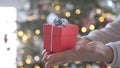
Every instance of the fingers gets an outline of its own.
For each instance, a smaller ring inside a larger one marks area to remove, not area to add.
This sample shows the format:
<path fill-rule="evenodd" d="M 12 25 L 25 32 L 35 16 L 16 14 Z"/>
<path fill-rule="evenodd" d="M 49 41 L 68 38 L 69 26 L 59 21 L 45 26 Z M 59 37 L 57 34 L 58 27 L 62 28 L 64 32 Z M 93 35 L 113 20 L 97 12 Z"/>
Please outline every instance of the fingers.
<path fill-rule="evenodd" d="M 52 54 L 47 57 L 48 62 L 49 61 L 54 60 L 58 60 L 62 58 L 63 58 L 64 54 L 62 53 L 54 53 L 56 54 Z"/>
<path fill-rule="evenodd" d="M 46 52 L 46 50 L 43 50 L 42 53 L 43 56 Z"/>
<path fill-rule="evenodd" d="M 98 43 L 94 41 L 93 42 L 89 42 L 88 44 L 85 45 L 96 45 Z"/>
<path fill-rule="evenodd" d="M 47 59 L 48 55 L 46 55 L 42 57 L 42 62 L 46 63 L 47 61 Z"/>
<path fill-rule="evenodd" d="M 71 56 L 72 58 L 75 53 L 75 48 L 73 48 L 71 49 L 57 53 L 52 54 L 48 56 L 47 60 L 50 61 L 62 59 L 65 59 L 63 58 L 71 60 Z"/>
<path fill-rule="evenodd" d="M 54 53 L 47 55 L 44 56 L 43 60 L 45 63 L 45 68 L 50 68 L 52 66 L 57 65 L 68 62 L 72 61 L 74 58 L 73 57 L 73 53 L 72 49 L 69 50 L 57 53 Z"/>
<path fill-rule="evenodd" d="M 44 50 L 43 50 L 42 54 L 43 56 L 51 53 L 50 51 Z"/>
<path fill-rule="evenodd" d="M 52 52 L 45 50 L 42 52 L 43 57 L 42 58 L 42 62 L 46 63 L 45 62 L 47 61 L 47 57 L 51 54 L 52 54 Z"/>
<path fill-rule="evenodd" d="M 52 54 L 47 57 L 47 61 L 49 61 L 58 60 L 63 58 L 66 57 L 63 53 L 64 52 L 62 52 L 58 53 Z"/>
<path fill-rule="evenodd" d="M 101 45 L 105 44 L 99 41 L 93 41 L 91 42 L 90 42 L 87 44 L 85 45 Z"/>
<path fill-rule="evenodd" d="M 55 54 L 51 52 L 48 51 L 44 51 L 42 61 L 45 63 L 52 60 L 59 60 L 57 59 L 62 58 L 63 54 L 61 53 L 55 53 Z"/>

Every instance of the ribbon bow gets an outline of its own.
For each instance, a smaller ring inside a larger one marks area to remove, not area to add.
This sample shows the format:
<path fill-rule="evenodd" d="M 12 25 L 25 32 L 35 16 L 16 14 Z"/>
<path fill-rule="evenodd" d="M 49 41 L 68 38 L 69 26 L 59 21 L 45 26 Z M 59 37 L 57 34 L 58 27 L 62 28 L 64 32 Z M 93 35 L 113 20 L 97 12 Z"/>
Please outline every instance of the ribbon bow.
<path fill-rule="evenodd" d="M 68 20 L 64 18 L 58 18 L 54 19 L 54 24 L 58 26 L 62 27 L 68 24 Z"/>

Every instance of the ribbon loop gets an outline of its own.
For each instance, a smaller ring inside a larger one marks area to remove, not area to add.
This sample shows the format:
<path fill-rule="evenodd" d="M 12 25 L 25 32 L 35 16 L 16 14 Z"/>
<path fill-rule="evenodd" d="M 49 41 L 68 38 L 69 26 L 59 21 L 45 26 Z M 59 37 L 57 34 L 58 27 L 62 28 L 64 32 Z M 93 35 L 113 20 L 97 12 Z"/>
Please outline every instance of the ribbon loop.
<path fill-rule="evenodd" d="M 57 18 L 54 20 L 54 24 L 61 27 L 67 25 L 68 24 L 68 20 L 65 18 Z"/>

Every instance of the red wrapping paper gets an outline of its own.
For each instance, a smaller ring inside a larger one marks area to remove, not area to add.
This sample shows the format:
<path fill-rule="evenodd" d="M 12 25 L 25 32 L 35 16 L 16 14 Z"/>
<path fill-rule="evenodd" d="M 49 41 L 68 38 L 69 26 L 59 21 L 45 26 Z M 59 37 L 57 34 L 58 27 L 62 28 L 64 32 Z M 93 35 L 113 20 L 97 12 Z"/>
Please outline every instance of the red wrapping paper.
<path fill-rule="evenodd" d="M 45 49 L 52 52 L 60 52 L 74 47 L 76 43 L 77 40 L 77 36 L 79 28 L 77 25 L 69 24 L 65 26 L 61 27 L 53 25 L 48 24 L 44 24 L 43 26 L 44 38 L 44 49 Z"/>

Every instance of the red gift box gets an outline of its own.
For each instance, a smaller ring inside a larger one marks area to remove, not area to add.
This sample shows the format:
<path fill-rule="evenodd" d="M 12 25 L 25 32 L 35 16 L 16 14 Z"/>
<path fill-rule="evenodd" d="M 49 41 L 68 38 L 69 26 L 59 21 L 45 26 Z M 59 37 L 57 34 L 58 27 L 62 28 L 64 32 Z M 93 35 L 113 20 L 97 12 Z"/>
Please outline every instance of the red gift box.
<path fill-rule="evenodd" d="M 52 52 L 58 52 L 68 49 L 73 48 L 75 45 L 77 40 L 77 36 L 79 28 L 78 25 L 69 24 L 65 26 L 61 27 L 49 24 L 45 24 L 43 25 L 44 39 L 44 49 L 45 49 Z"/>

